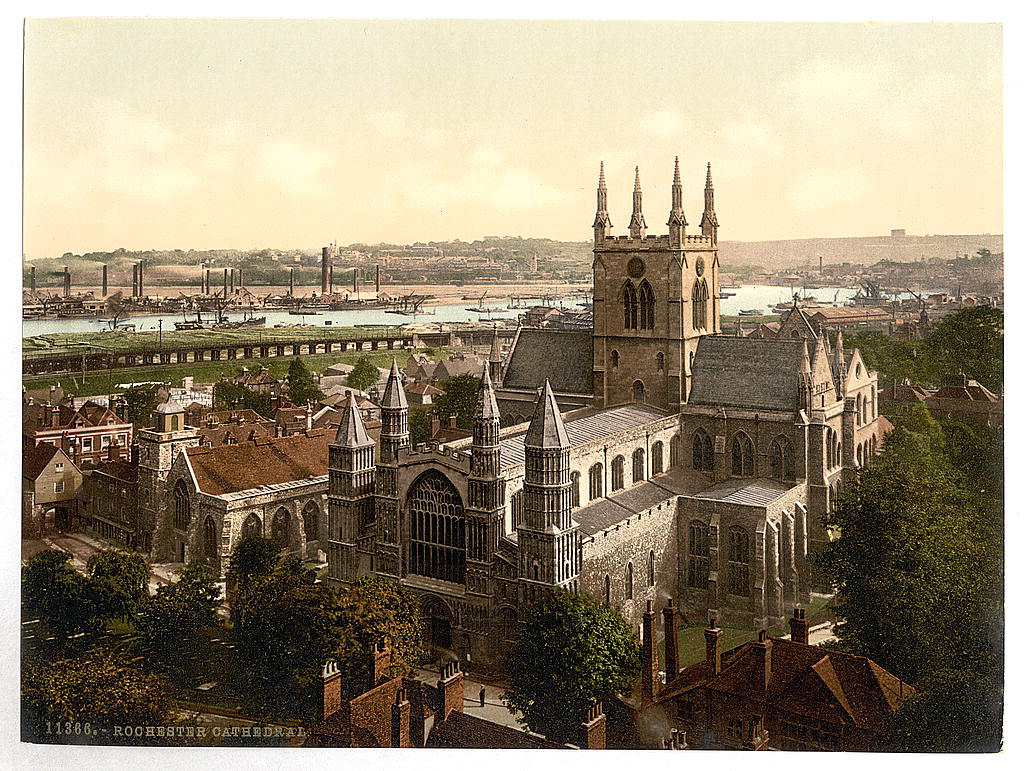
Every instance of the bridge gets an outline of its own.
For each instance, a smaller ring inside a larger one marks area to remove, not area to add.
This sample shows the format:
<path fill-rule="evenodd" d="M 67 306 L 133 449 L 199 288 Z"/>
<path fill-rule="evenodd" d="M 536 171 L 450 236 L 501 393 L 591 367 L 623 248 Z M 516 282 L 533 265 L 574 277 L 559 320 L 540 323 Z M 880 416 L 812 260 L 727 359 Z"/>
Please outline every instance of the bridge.
<path fill-rule="evenodd" d="M 365 351 L 398 350 L 422 347 L 443 347 L 463 345 L 482 345 L 490 343 L 494 333 L 491 329 L 412 333 L 397 330 L 372 330 L 345 337 L 304 337 L 300 339 L 265 341 L 254 335 L 251 339 L 235 339 L 218 343 L 205 342 L 188 345 L 181 344 L 141 346 L 123 350 L 106 349 L 93 346 L 83 346 L 80 350 L 36 351 L 23 353 L 23 375 L 89 372 L 147 366 L 213 361 L 226 361 Z M 499 337 L 509 340 L 514 334 L 514 330 L 498 330 Z"/>

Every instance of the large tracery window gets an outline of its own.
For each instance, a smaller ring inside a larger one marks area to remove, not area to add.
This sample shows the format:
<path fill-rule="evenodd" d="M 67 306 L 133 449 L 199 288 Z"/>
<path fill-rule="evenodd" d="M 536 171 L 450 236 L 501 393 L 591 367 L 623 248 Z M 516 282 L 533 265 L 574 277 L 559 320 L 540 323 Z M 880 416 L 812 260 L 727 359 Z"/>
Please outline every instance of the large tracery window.
<path fill-rule="evenodd" d="M 731 449 L 732 467 L 732 475 L 749 477 L 754 475 L 754 469 L 753 446 L 751 439 L 746 434 L 741 432 L 734 436 Z"/>
<path fill-rule="evenodd" d="M 740 526 L 732 526 L 729 530 L 729 594 L 741 596 L 749 596 L 750 592 L 749 571 L 749 537 L 746 531 Z"/>
<path fill-rule="evenodd" d="M 708 525 L 698 520 L 694 520 L 689 523 L 689 539 L 687 581 L 688 587 L 700 589 L 707 589 L 709 570 Z"/>
<path fill-rule="evenodd" d="M 694 329 L 707 329 L 707 302 L 709 298 L 709 294 L 707 282 L 704 278 L 699 278 L 694 284 L 691 297 L 692 305 L 692 321 Z"/>
<path fill-rule="evenodd" d="M 769 449 L 769 475 L 773 478 L 779 480 L 789 480 L 794 478 L 794 457 L 792 447 L 787 437 L 780 436 L 773 439 Z"/>
<path fill-rule="evenodd" d="M 407 501 L 410 520 L 409 572 L 455 583 L 465 583 L 465 519 L 462 501 L 457 490 L 444 476 L 435 471 L 426 471 L 412 486 Z"/>
<path fill-rule="evenodd" d="M 641 282 L 639 292 L 639 328 L 649 330 L 654 329 L 654 317 L 655 301 L 653 289 L 648 282 L 645 280 Z"/>
<path fill-rule="evenodd" d="M 711 439 L 703 429 L 699 429 L 694 433 L 692 442 L 693 468 L 696 470 L 710 472 L 714 470 L 714 455 L 712 451 Z"/>
<path fill-rule="evenodd" d="M 631 282 L 627 281 L 623 287 L 622 293 L 624 329 L 637 329 L 639 322 L 639 305 L 638 296 L 635 288 Z"/>
<path fill-rule="evenodd" d="M 183 480 L 179 480 L 175 486 L 174 492 L 175 510 L 174 524 L 176 529 L 183 531 L 187 530 L 191 519 L 190 505 L 190 501 L 187 488 Z"/>

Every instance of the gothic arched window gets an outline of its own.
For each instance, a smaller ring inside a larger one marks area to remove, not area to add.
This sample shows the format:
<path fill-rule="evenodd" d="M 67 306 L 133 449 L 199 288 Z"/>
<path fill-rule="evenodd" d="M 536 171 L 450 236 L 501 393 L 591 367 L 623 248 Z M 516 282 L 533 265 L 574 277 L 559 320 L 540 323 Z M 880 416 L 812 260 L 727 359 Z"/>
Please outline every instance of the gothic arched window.
<path fill-rule="evenodd" d="M 423 473 L 411 487 L 406 503 L 410 524 L 409 572 L 455 583 L 465 583 L 465 517 L 461 497 L 450 481 L 437 471 L 431 470 Z"/>
<path fill-rule="evenodd" d="M 658 352 L 656 358 L 657 370 L 660 372 L 664 372 L 665 368 L 665 356 L 663 352 Z"/>
<path fill-rule="evenodd" d="M 302 517 L 304 536 L 307 541 L 314 541 L 319 539 L 319 520 L 320 510 L 316 503 L 311 501 L 306 504 L 302 511 Z"/>
<path fill-rule="evenodd" d="M 286 508 L 282 507 L 274 513 L 271 523 L 271 539 L 276 547 L 283 550 L 289 548 L 290 544 L 291 518 L 291 514 Z"/>
<path fill-rule="evenodd" d="M 792 447 L 788 439 L 783 436 L 777 436 L 771 443 L 769 449 L 769 476 L 777 480 L 794 479 L 794 461 Z"/>
<path fill-rule="evenodd" d="M 216 528 L 216 524 L 212 516 L 207 516 L 204 521 L 203 532 L 203 553 L 205 557 L 212 558 L 218 557 L 218 549 Z"/>
<path fill-rule="evenodd" d="M 518 529 L 522 521 L 523 509 L 523 491 L 519 490 L 512 494 L 511 499 L 512 529 L 514 531 Z"/>
<path fill-rule="evenodd" d="M 639 292 L 639 329 L 654 329 L 654 317 L 655 301 L 653 289 L 646 279 L 641 282 Z"/>
<path fill-rule="evenodd" d="M 255 513 L 251 513 L 246 519 L 243 524 L 241 534 L 241 539 L 260 536 L 262 533 L 262 529 L 260 519 Z"/>
<path fill-rule="evenodd" d="M 599 498 L 603 497 L 603 466 L 600 462 L 592 466 L 589 471 L 589 500 L 593 501 Z"/>
<path fill-rule="evenodd" d="M 634 483 L 645 480 L 645 454 L 643 448 L 637 448 L 632 455 L 632 480 Z"/>
<path fill-rule="evenodd" d="M 692 308 L 692 323 L 694 329 L 706 329 L 708 325 L 707 322 L 707 302 L 709 297 L 709 293 L 707 283 L 704 278 L 700 278 L 694 283 L 691 296 Z"/>
<path fill-rule="evenodd" d="M 703 429 L 699 429 L 693 433 L 692 447 L 693 463 L 693 468 L 701 471 L 712 472 L 714 469 L 714 456 L 712 450 L 710 438 Z"/>
<path fill-rule="evenodd" d="M 645 390 L 645 386 L 641 380 L 637 380 L 633 382 L 632 392 L 633 396 L 632 397 L 634 402 L 641 403 L 645 403 L 646 399 Z"/>
<path fill-rule="evenodd" d="M 732 467 L 732 476 L 754 476 L 754 469 L 753 446 L 751 439 L 744 433 L 740 432 L 735 435 L 732 441 L 731 451 Z"/>
<path fill-rule="evenodd" d="M 632 562 L 629 562 L 626 567 L 625 582 L 625 593 L 626 599 L 633 600 L 633 566 Z"/>
<path fill-rule="evenodd" d="M 174 524 L 175 528 L 182 531 L 187 530 L 191 519 L 190 502 L 187 488 L 184 480 L 180 480 L 176 483 L 174 491 L 175 513 Z"/>
<path fill-rule="evenodd" d="M 610 355 L 611 365 L 613 369 L 616 369 L 619 365 L 620 356 L 618 350 L 612 350 Z"/>
<path fill-rule="evenodd" d="M 691 588 L 706 589 L 709 571 L 709 559 L 708 526 L 699 520 L 694 520 L 689 523 L 689 532 L 687 576 L 687 583 Z"/>
<path fill-rule="evenodd" d="M 670 440 L 669 463 L 670 468 L 678 467 L 680 463 L 680 438 L 679 434 L 675 434 Z"/>
<path fill-rule="evenodd" d="M 749 596 L 750 591 L 749 576 L 749 537 L 746 531 L 742 527 L 734 525 L 729 530 L 729 594 L 741 596 Z"/>
<path fill-rule="evenodd" d="M 651 449 L 651 475 L 653 476 L 657 474 L 663 473 L 664 469 L 663 448 L 663 444 L 660 440 L 652 444 Z"/>
<path fill-rule="evenodd" d="M 624 457 L 620 455 L 614 458 L 612 462 L 611 469 L 612 480 L 611 481 L 611 490 L 614 491 L 624 488 Z"/>
<path fill-rule="evenodd" d="M 580 503 L 580 473 L 574 470 L 570 475 L 570 505 L 573 509 L 579 507 Z"/>
<path fill-rule="evenodd" d="M 622 291 L 623 312 L 624 326 L 625 329 L 637 329 L 639 320 L 638 296 L 635 288 L 631 282 L 627 281 L 624 285 Z"/>
<path fill-rule="evenodd" d="M 859 426 L 863 424 L 863 400 L 862 395 L 858 393 L 856 397 L 856 425 Z"/>

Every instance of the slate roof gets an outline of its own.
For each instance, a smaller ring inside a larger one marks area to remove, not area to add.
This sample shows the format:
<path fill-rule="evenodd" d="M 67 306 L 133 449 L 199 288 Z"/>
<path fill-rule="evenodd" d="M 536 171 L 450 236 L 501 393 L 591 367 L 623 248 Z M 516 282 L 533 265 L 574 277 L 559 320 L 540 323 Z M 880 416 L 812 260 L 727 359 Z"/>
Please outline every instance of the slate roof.
<path fill-rule="evenodd" d="M 729 504 L 762 507 L 771 503 L 790 488 L 778 482 L 766 479 L 747 480 L 743 479 L 734 479 L 722 482 L 699 492 L 686 496 L 692 498 L 718 501 Z"/>
<path fill-rule="evenodd" d="M 556 393 L 574 393 L 591 394 L 593 390 L 593 346 L 591 330 L 574 331 L 522 328 L 518 334 L 507 364 L 502 382 L 502 388 L 537 389 L 546 377 L 550 380 L 552 388 Z"/>
<path fill-rule="evenodd" d="M 722 672 L 709 679 L 706 660 L 687 667 L 665 684 L 657 698 L 657 702 L 663 702 L 699 687 L 767 703 L 776 708 L 841 725 L 853 725 L 859 728 L 875 731 L 882 729 L 886 720 L 915 690 L 869 659 L 778 638 L 768 638 L 771 645 L 771 674 L 766 687 L 762 678 L 758 652 L 754 650 L 756 643 L 752 641 L 722 654 Z"/>
<path fill-rule="evenodd" d="M 798 376 L 801 368 L 804 346 L 804 340 L 743 338 L 728 336 L 704 336 L 699 341 L 692 370 L 693 384 L 689 400 L 689 404 L 755 409 L 794 411 L 799 408 Z"/>
<path fill-rule="evenodd" d="M 564 421 L 564 429 L 567 435 L 570 447 L 580 446 L 589 442 L 602 440 L 626 430 L 651 423 L 666 417 L 665 414 L 650 407 L 638 404 L 629 404 L 600 411 Z M 525 432 L 501 439 L 500 445 L 502 469 L 525 462 Z"/>
<path fill-rule="evenodd" d="M 327 429 L 315 429 L 309 432 L 282 438 L 258 439 L 254 441 L 215 447 L 192 447 L 185 450 L 201 491 L 215 496 L 267 486 L 325 476 L 328 472 L 328 444 L 333 437 Z"/>
<path fill-rule="evenodd" d="M 60 450 L 57 446 L 44 443 L 37 445 L 26 444 L 23 451 L 23 470 L 22 474 L 24 478 L 36 479 Z"/>
<path fill-rule="evenodd" d="M 134 484 L 138 482 L 138 466 L 127 461 L 118 459 L 119 460 L 111 460 L 102 462 L 93 469 L 91 473 L 101 473 L 127 483 Z"/>
<path fill-rule="evenodd" d="M 578 524 L 581 532 L 592 536 L 638 513 L 649 509 L 661 503 L 675 499 L 679 494 L 678 485 L 679 479 L 670 472 L 629 487 L 612 495 L 587 504 L 572 513 L 572 517 Z"/>

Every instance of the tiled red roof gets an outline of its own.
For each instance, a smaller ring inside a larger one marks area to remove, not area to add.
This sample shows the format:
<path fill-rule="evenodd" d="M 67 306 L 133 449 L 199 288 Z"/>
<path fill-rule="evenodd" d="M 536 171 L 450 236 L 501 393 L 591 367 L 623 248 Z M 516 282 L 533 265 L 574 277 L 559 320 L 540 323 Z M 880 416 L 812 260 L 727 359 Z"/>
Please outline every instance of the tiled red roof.
<path fill-rule="evenodd" d="M 44 443 L 39 445 L 25 444 L 23 448 L 23 477 L 32 479 L 36 479 L 47 466 L 59 449 L 54 445 Z"/>
<path fill-rule="evenodd" d="M 23 410 L 23 432 L 30 435 L 42 430 L 68 429 L 73 428 L 79 417 L 84 425 L 90 427 L 105 425 L 112 419 L 116 425 L 126 425 L 109 408 L 92 401 L 87 401 L 77 411 L 66 405 L 57 406 L 58 416 L 58 426 L 51 426 L 51 407 L 47 405 L 33 404 L 25 404 Z"/>
<path fill-rule="evenodd" d="M 869 730 L 881 729 L 884 720 L 913 692 L 911 688 L 867 658 L 776 638 L 769 638 L 771 649 L 771 674 L 766 687 L 762 680 L 761 658 L 754 642 L 749 642 L 723 654 L 721 674 L 708 679 L 706 661 L 699 662 L 686 668 L 668 682 L 658 695 L 658 701 L 662 702 L 701 687 L 766 703 L 773 707 L 838 724 L 851 724 Z"/>
<path fill-rule="evenodd" d="M 130 462 L 123 460 L 103 461 L 93 469 L 93 473 L 101 473 L 118 479 L 124 482 L 131 483 L 137 483 L 138 477 L 138 467 Z"/>
<path fill-rule="evenodd" d="M 258 439 L 233 445 L 188 448 L 186 451 L 201 491 L 212 496 L 327 475 L 328 445 L 333 438 L 327 429 L 314 429 L 291 437 Z"/>

